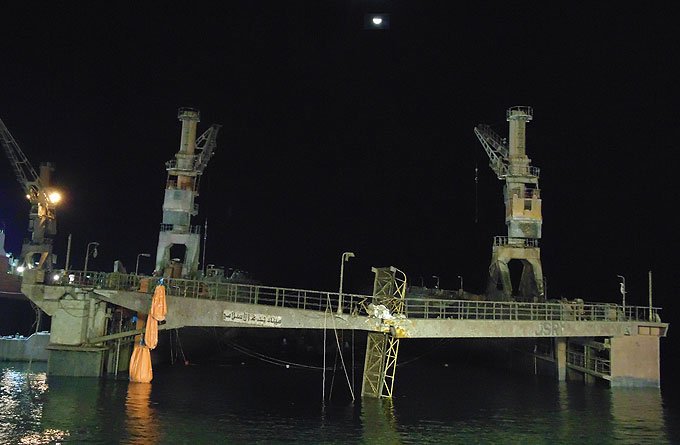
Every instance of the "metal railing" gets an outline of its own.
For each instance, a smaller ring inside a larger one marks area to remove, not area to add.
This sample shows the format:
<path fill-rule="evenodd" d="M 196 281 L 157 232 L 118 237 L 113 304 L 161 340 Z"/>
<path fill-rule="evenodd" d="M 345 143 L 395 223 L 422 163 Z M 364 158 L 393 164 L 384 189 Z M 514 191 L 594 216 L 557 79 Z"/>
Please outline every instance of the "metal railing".
<path fill-rule="evenodd" d="M 607 375 L 611 375 L 611 360 L 598 357 L 590 357 L 586 358 L 585 354 L 577 351 L 567 351 L 567 363 L 574 366 L 592 371 L 599 374 Z"/>
<path fill-rule="evenodd" d="M 200 225 L 185 226 L 177 224 L 173 224 L 161 223 L 160 226 L 160 231 L 163 232 L 189 233 L 196 234 L 200 234 L 202 229 Z M 195 209 L 198 209 L 198 204 L 195 204 Z"/>
<path fill-rule="evenodd" d="M 527 176 L 536 177 L 536 178 L 540 177 L 540 168 L 538 167 L 531 166 L 513 165 L 511 164 L 507 166 L 507 176 Z"/>
<path fill-rule="evenodd" d="M 475 301 L 461 300 L 419 299 L 406 299 L 406 315 L 411 318 L 478 320 L 519 320 L 542 321 L 650 321 L 650 307 L 626 307 L 625 314 L 620 305 L 606 303 L 560 302 L 535 303 L 527 302 Z M 659 312 L 661 308 L 651 308 L 652 320 L 660 321 Z"/>
<path fill-rule="evenodd" d="M 661 321 L 659 314 L 660 307 L 625 306 L 625 310 L 619 305 L 611 303 L 585 303 L 580 300 L 540 303 L 505 301 L 481 301 L 414 298 L 406 298 L 405 303 L 405 315 L 409 318 L 432 319 L 477 320 L 580 321 L 616 322 L 627 321 Z M 225 282 L 164 278 L 167 295 L 175 297 L 208 299 L 250 304 L 261 304 L 279 307 L 320 311 L 337 310 L 338 292 L 333 292 L 297 289 Z M 151 293 L 161 278 L 117 273 L 71 271 L 50 284 L 140 292 L 143 287 L 146 293 Z M 372 297 L 367 295 L 343 293 L 343 312 L 364 315 Z"/>
<path fill-rule="evenodd" d="M 534 238 L 518 238 L 503 236 L 494 236 L 494 247 L 502 246 L 519 247 L 523 248 L 530 247 L 539 247 L 539 240 Z"/>
<path fill-rule="evenodd" d="M 243 284 L 226 282 L 163 278 L 166 289 L 166 295 L 174 297 L 195 298 L 226 301 L 249 304 L 260 304 L 298 309 L 324 311 L 328 308 L 336 312 L 338 301 L 338 292 L 332 292 L 274 287 L 249 284 Z M 130 274 L 71 271 L 66 276 L 62 276 L 51 284 L 139 292 L 144 287 L 149 294 L 159 283 L 160 277 L 139 276 Z M 343 309 L 345 313 L 351 312 L 358 314 L 371 297 L 363 295 L 350 294 L 343 292 Z"/>

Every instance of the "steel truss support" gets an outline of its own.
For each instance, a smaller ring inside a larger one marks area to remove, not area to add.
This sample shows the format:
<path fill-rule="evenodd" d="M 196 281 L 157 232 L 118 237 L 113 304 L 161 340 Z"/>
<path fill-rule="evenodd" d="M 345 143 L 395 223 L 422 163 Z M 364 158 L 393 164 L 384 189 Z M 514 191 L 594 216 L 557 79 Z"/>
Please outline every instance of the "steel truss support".
<path fill-rule="evenodd" d="M 387 324 L 382 320 L 386 332 L 369 332 L 367 336 L 367 342 L 362 390 L 362 396 L 378 398 L 392 398 L 397 362 L 399 343 L 394 326 Z M 394 267 L 384 267 L 382 268 L 372 268 L 374 275 L 373 304 L 384 305 L 388 310 L 391 317 L 403 315 L 407 279 L 405 273 Z"/>
<path fill-rule="evenodd" d="M 385 333 L 369 332 L 367 338 L 367 343 L 362 390 L 362 396 L 377 398 L 392 398 L 394 384 L 396 372 L 397 359 L 399 346 L 399 339 Z"/>

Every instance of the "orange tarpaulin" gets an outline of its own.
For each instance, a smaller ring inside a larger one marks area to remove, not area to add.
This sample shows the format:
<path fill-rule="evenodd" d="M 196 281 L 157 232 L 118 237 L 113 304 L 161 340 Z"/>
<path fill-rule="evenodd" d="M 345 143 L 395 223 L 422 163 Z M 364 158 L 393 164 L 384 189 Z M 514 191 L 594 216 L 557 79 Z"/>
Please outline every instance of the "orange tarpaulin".
<path fill-rule="evenodd" d="M 134 382 L 151 382 L 153 375 L 150 354 L 150 350 L 156 348 L 158 341 L 158 321 L 164 320 L 167 312 L 167 308 L 165 296 L 165 286 L 161 284 L 155 288 L 151 303 L 151 307 L 147 318 L 145 332 L 143 341 L 135 344 L 130 363 L 130 371 L 129 369 L 130 380 Z"/>
<path fill-rule="evenodd" d="M 158 340 L 158 322 L 149 314 L 147 318 L 145 331 L 144 338 L 144 343 L 149 349 L 153 350 L 157 346 Z"/>
<path fill-rule="evenodd" d="M 155 320 L 160 321 L 164 320 L 167 313 L 166 295 L 165 286 L 163 285 L 158 285 L 155 289 L 151 304 L 150 314 Z"/>
<path fill-rule="evenodd" d="M 135 382 L 147 383 L 152 381 L 153 375 L 150 354 L 150 349 L 144 345 L 135 344 L 131 358 L 129 371 L 130 381 Z"/>

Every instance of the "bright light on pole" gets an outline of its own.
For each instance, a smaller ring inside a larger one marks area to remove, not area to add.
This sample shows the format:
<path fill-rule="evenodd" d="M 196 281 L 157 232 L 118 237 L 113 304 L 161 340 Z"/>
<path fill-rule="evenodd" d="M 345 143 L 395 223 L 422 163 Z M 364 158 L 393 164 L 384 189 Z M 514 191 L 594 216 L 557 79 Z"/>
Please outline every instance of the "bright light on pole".
<path fill-rule="evenodd" d="M 90 252 L 90 246 L 94 245 L 94 249 L 92 253 L 92 257 L 96 258 L 98 253 L 97 248 L 99 244 L 98 242 L 89 242 L 87 246 L 86 251 L 86 255 L 84 267 L 84 275 L 86 275 L 87 271 Z"/>
<path fill-rule="evenodd" d="M 151 254 L 147 253 L 141 253 L 137 255 L 136 266 L 135 271 L 135 275 L 138 275 L 138 270 L 140 257 L 144 257 L 149 258 Z"/>
<path fill-rule="evenodd" d="M 435 289 L 439 289 L 440 282 L 440 278 L 437 276 L 433 275 L 432 278 L 436 279 Z"/>
<path fill-rule="evenodd" d="M 342 293 L 343 291 L 344 265 L 344 263 L 356 255 L 352 252 L 344 252 L 341 257 L 340 274 L 339 294 L 338 303 L 337 313 L 340 314 L 344 311 L 342 309 L 343 301 Z"/>

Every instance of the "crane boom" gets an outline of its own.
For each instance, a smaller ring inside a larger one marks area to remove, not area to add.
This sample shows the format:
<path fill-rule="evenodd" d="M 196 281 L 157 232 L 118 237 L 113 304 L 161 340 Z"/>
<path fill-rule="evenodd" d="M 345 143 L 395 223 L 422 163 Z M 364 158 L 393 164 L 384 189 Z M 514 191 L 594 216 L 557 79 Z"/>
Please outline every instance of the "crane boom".
<path fill-rule="evenodd" d="M 37 191 L 41 189 L 39 177 L 14 138 L 2 120 L 0 118 L 0 140 L 14 170 L 17 180 L 24 189 L 27 195 L 35 196 Z"/>
<path fill-rule="evenodd" d="M 508 173 L 508 150 L 507 143 L 487 125 L 480 124 L 473 129 L 488 156 L 490 161 L 489 165 L 497 175 L 500 180 L 506 177 Z"/>
<path fill-rule="evenodd" d="M 214 149 L 216 146 L 216 141 L 218 133 L 221 127 L 219 124 L 213 124 L 210 128 L 203 133 L 200 137 L 196 139 L 196 149 L 201 150 L 195 159 L 194 170 L 200 174 L 203 172 L 213 154 Z"/>
<path fill-rule="evenodd" d="M 0 141 L 11 164 L 17 178 L 31 204 L 28 227 L 30 238 L 24 241 L 20 258 L 21 267 L 30 268 L 36 266 L 40 269 L 51 270 L 53 261 L 52 248 L 52 240 L 56 232 L 56 216 L 55 205 L 59 198 L 49 196 L 50 176 L 53 167 L 48 163 L 41 165 L 40 176 L 32 166 L 16 141 L 2 120 L 0 118 Z"/>

